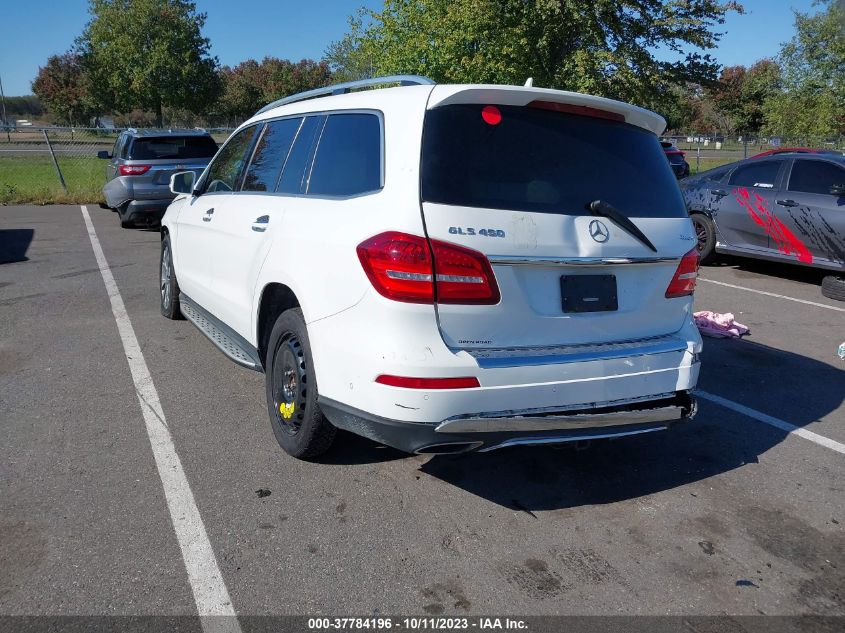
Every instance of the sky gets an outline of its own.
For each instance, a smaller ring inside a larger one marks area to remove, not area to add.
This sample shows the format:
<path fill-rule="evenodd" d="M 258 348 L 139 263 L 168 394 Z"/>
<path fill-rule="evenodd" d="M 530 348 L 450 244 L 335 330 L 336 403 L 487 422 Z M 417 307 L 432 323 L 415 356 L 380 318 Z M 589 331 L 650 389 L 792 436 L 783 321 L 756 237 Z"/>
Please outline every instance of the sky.
<path fill-rule="evenodd" d="M 343 36 L 347 28 L 347 17 L 362 5 L 376 9 L 383 4 L 378 0 L 203 0 L 196 0 L 197 9 L 208 14 L 204 34 L 211 39 L 212 51 L 222 64 L 232 66 L 246 59 L 272 56 L 297 61 L 304 58 L 320 59 L 327 45 Z M 32 80 L 50 55 L 62 53 L 69 49 L 88 21 L 88 0 L 50 0 L 46 3 L 32 3 L 9 0 L 0 0 L 0 19 L 4 24 L 0 41 L 0 79 L 6 96 L 30 94 Z M 776 55 L 782 43 L 790 39 L 793 33 L 793 10 L 816 12 L 812 0 L 741 0 L 747 10 L 745 15 L 730 14 L 720 29 L 726 33 L 717 50 L 711 52 L 718 62 L 726 66 L 741 64 L 747 66 L 759 59 Z"/>

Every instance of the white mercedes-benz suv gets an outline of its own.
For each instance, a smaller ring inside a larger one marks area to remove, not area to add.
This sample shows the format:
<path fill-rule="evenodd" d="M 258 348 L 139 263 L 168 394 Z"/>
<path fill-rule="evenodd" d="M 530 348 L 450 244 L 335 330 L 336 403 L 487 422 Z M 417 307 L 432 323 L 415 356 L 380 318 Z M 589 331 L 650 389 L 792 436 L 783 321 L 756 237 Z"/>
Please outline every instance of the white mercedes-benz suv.
<path fill-rule="evenodd" d="M 284 450 L 298 458 L 311 459 L 329 449 L 338 427 L 412 453 L 449 453 L 625 436 L 663 430 L 694 415 L 701 340 L 690 315 L 698 265 L 695 236 L 681 193 L 657 137 L 666 125 L 660 115 L 613 100 L 556 90 L 496 85 L 437 85 L 423 77 L 399 76 L 338 85 L 288 97 L 265 107 L 233 133 L 197 181 L 192 171 L 173 175 L 170 188 L 178 195 L 163 217 L 160 278 L 162 312 L 167 318 L 187 317 L 235 362 L 265 374 L 268 411 L 275 437 Z"/>

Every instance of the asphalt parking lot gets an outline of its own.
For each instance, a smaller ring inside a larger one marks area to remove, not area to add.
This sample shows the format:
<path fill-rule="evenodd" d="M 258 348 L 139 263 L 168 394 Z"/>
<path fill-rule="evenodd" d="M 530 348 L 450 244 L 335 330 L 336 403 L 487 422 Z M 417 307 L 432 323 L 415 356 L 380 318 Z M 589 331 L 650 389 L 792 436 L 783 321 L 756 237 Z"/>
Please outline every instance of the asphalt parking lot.
<path fill-rule="evenodd" d="M 296 614 L 455 614 L 845 615 L 845 365 L 835 353 L 845 336 L 845 305 L 820 296 L 817 272 L 732 259 L 703 270 L 695 308 L 732 313 L 752 331 L 743 341 L 706 339 L 700 386 L 704 396 L 695 422 L 668 432 L 595 445 L 589 449 L 516 448 L 465 457 L 408 456 L 346 434 L 322 463 L 304 463 L 284 455 L 275 442 L 265 413 L 263 376 L 232 364 L 188 322 L 170 322 L 158 315 L 158 232 L 121 229 L 114 213 L 89 204 L 90 216 L 159 398 L 163 415 L 209 543 L 233 610 L 239 615 Z M 171 513 L 107 290 L 79 206 L 0 207 L 0 580 L 0 615 L 196 615 L 197 579 L 188 574 Z"/>

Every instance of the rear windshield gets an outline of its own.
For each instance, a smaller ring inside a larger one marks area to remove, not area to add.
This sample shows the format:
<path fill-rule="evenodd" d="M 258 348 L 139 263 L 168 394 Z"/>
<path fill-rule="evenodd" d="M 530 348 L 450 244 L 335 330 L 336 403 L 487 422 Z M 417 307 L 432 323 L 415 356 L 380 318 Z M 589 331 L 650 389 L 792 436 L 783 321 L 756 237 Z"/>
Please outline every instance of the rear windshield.
<path fill-rule="evenodd" d="M 427 112 L 423 136 L 422 165 L 422 197 L 424 201 L 451 205 L 572 215 L 587 215 L 586 205 L 597 199 L 607 202 L 629 217 L 687 217 L 679 187 L 656 135 L 637 127 L 619 122 L 528 107 L 464 104 L 438 107 Z"/>
<path fill-rule="evenodd" d="M 667 155 L 670 163 L 679 165 L 685 162 L 684 156 L 679 153 L 671 153 Z"/>
<path fill-rule="evenodd" d="M 152 137 L 136 138 L 130 147 L 128 159 L 135 160 L 178 159 L 211 158 L 217 151 L 217 143 L 209 136 L 168 136 L 166 137 Z"/>

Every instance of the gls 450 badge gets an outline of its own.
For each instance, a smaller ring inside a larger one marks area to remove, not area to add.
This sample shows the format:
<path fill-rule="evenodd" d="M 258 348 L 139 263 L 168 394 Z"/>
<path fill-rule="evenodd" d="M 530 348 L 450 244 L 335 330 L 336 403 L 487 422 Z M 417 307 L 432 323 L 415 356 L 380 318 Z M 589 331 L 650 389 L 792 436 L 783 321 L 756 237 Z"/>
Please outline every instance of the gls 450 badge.
<path fill-rule="evenodd" d="M 505 237 L 505 232 L 499 229 L 483 228 L 479 230 L 469 227 L 449 227 L 449 233 L 453 234 L 471 236 L 479 236 L 503 238 Z"/>

